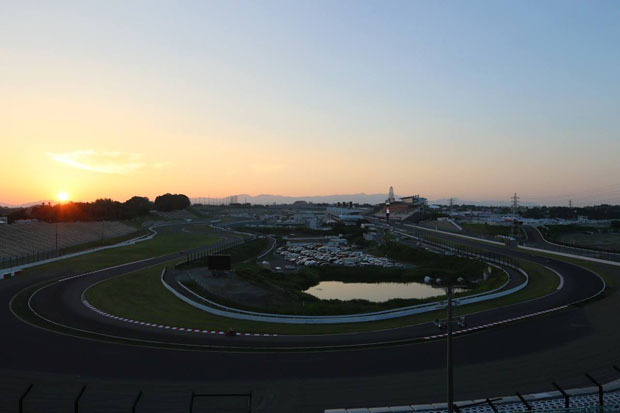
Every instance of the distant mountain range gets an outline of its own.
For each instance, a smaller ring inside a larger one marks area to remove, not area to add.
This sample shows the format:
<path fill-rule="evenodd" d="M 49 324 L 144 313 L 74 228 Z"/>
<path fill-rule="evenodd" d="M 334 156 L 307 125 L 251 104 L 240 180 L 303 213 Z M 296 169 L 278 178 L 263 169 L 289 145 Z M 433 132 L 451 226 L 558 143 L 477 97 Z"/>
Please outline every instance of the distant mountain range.
<path fill-rule="evenodd" d="M 489 200 L 481 201 L 465 200 L 454 198 L 454 205 L 465 205 L 488 206 L 492 206 L 507 207 L 512 205 L 510 201 L 503 201 Z M 449 205 L 450 201 L 449 199 L 437 199 L 439 200 L 429 201 L 429 204 Z M 531 207 L 540 206 L 543 204 L 532 202 L 523 202 L 519 201 L 519 206 L 527 206 Z"/>
<path fill-rule="evenodd" d="M 40 201 L 32 202 L 21 204 L 13 204 L 2 202 L 0 202 L 0 207 L 17 208 L 24 208 L 29 207 L 35 205 L 40 205 L 44 203 L 47 204 L 48 202 L 53 203 L 55 203 L 55 201 L 47 200 L 42 200 Z"/>
<path fill-rule="evenodd" d="M 261 204 L 265 205 L 274 204 L 291 204 L 297 201 L 303 201 L 315 203 L 325 203 L 348 202 L 363 204 L 376 204 L 385 202 L 388 194 L 371 194 L 360 193 L 356 194 L 336 195 L 314 196 L 287 196 L 266 194 L 262 194 L 254 196 L 246 194 L 232 195 L 237 197 L 237 202 L 242 203 Z M 193 203 L 198 203 L 202 202 L 209 203 L 209 199 L 217 203 L 218 199 L 197 197 L 191 199 Z M 229 198 L 223 198 L 218 201 L 227 200 Z"/>

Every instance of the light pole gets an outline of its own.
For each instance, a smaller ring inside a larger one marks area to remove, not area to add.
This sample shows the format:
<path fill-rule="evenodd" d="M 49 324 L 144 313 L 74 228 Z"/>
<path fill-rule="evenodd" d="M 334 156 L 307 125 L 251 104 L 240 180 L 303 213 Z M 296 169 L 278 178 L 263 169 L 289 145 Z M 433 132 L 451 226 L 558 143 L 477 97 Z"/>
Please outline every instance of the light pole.
<path fill-rule="evenodd" d="M 444 287 L 447 297 L 447 393 L 448 413 L 453 413 L 453 375 L 452 352 L 452 299 L 455 287 L 451 286 Z"/>
<path fill-rule="evenodd" d="M 447 408 L 448 413 L 453 413 L 454 409 L 453 380 L 453 361 L 452 346 L 453 318 L 452 310 L 453 302 L 453 296 L 456 289 L 464 286 L 465 279 L 460 276 L 457 280 L 457 284 L 442 285 L 447 297 L 447 303 L 446 305 L 447 315 L 445 327 L 447 332 L 446 337 L 446 366 Z M 443 328 L 443 324 L 438 319 L 435 324 L 442 328 Z M 459 324 L 464 326 L 464 317 L 460 317 Z M 437 278 L 435 282 L 440 285 L 442 284 L 441 279 Z"/>

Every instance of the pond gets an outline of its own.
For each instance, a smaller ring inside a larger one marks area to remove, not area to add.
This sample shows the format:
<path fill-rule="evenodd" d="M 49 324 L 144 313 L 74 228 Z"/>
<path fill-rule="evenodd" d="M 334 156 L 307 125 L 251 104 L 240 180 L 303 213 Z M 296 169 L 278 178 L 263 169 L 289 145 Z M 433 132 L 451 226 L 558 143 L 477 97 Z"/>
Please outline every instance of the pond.
<path fill-rule="evenodd" d="M 334 299 L 345 300 L 362 299 L 374 302 L 382 302 L 397 298 L 406 299 L 421 299 L 445 295 L 443 289 L 439 288 L 435 288 L 423 283 L 397 283 L 393 282 L 373 283 L 345 283 L 338 281 L 323 281 L 303 292 L 305 292 L 321 299 Z"/>

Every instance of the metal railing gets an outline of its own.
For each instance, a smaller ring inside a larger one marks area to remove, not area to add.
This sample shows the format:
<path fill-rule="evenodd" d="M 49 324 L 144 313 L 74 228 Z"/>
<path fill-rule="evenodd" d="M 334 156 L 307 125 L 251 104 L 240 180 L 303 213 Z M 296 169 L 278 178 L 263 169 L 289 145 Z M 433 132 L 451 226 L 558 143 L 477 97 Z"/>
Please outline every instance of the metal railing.
<path fill-rule="evenodd" d="M 58 257 L 62 255 L 63 250 L 54 250 L 35 252 L 28 254 L 0 259 L 0 269 L 11 268 L 39 261 Z"/>

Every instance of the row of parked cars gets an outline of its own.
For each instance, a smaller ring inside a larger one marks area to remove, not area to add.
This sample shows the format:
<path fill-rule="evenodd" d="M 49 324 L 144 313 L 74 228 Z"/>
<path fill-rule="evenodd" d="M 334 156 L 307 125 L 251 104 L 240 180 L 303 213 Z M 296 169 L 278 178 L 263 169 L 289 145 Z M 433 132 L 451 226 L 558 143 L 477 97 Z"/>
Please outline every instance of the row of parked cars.
<path fill-rule="evenodd" d="M 285 247 L 281 247 L 276 250 L 276 253 L 284 257 L 284 259 L 299 266 L 316 266 L 339 265 L 354 267 L 358 267 L 373 266 L 387 268 L 403 268 L 404 265 L 394 262 L 387 258 L 374 256 L 358 250 L 354 250 L 350 247 L 344 246 L 324 246 L 313 244 L 305 244 L 307 245 Z"/>

